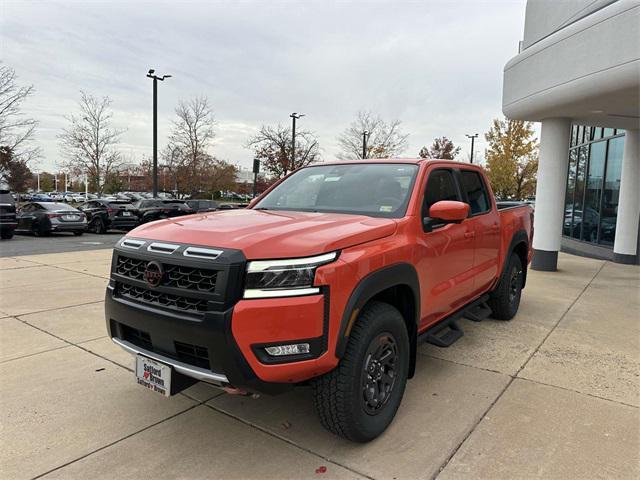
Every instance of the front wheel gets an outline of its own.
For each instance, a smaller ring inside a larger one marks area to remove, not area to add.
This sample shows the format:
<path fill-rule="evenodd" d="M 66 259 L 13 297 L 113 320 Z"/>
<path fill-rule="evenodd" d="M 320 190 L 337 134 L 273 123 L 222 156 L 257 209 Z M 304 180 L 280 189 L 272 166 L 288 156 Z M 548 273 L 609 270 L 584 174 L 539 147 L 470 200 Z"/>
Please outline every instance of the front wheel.
<path fill-rule="evenodd" d="M 386 303 L 372 302 L 364 308 L 352 329 L 345 353 L 339 364 L 335 369 L 312 382 L 315 406 L 323 426 L 331 432 L 356 442 L 367 442 L 382 434 L 394 418 L 403 396 L 408 374 L 410 345 L 406 326 L 403 317 L 397 309 Z"/>
<path fill-rule="evenodd" d="M 521 293 L 524 275 L 522 262 L 517 254 L 513 253 L 510 257 L 505 276 L 501 280 L 496 289 L 492 292 L 488 303 L 492 311 L 492 317 L 499 320 L 510 320 L 514 317 L 518 310 L 521 297 Z"/>
<path fill-rule="evenodd" d="M 14 233 L 13 232 L 12 230 L 3 230 L 0 234 L 0 238 L 4 239 L 8 239 L 6 240 L 13 238 Z"/>

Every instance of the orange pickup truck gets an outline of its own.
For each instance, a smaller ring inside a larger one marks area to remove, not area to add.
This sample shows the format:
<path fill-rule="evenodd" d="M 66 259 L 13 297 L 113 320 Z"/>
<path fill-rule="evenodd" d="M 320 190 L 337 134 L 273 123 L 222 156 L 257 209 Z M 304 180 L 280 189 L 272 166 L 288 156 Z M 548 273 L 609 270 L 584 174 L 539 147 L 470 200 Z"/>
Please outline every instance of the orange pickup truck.
<path fill-rule="evenodd" d="M 453 161 L 388 159 L 322 164 L 300 168 L 273 186 L 245 209 L 213 212 L 156 221 L 131 230 L 115 247 L 106 299 L 106 323 L 112 340 L 135 356 L 136 382 L 167 397 L 197 381 L 209 382 L 233 393 L 279 393 L 300 384 L 310 385 L 321 423 L 332 432 L 357 442 L 369 441 L 382 433 L 393 419 L 403 396 L 407 380 L 414 375 L 417 345 L 424 341 L 446 348 L 464 334 L 458 323 L 462 316 L 477 322 L 489 316 L 509 321 L 517 312 L 531 257 L 533 211 L 526 205 L 499 209 L 481 168 Z"/>

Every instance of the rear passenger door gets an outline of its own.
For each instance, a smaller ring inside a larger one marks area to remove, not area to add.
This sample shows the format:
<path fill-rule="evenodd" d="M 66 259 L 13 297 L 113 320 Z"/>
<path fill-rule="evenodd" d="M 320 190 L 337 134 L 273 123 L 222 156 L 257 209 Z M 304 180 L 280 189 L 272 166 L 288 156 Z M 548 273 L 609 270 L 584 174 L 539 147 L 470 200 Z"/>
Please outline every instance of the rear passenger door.
<path fill-rule="evenodd" d="M 465 202 L 470 205 L 470 217 L 467 221 L 473 228 L 475 235 L 474 276 L 475 280 L 474 289 L 476 295 L 486 291 L 497 276 L 499 264 L 499 255 L 501 243 L 500 219 L 497 211 L 493 206 L 488 189 L 481 174 L 477 171 L 461 169 L 459 173 L 460 183 Z"/>
<path fill-rule="evenodd" d="M 473 293 L 474 284 L 472 273 L 474 254 L 473 228 L 466 220 L 459 224 L 436 224 L 431 231 L 423 231 L 418 237 L 417 268 L 421 287 L 422 321 L 421 328 L 424 328 L 465 304 Z M 453 169 L 437 167 L 428 173 L 422 209 L 422 217 L 429 217 L 429 208 L 438 201 L 445 200 L 462 201 L 462 196 L 457 184 Z"/>

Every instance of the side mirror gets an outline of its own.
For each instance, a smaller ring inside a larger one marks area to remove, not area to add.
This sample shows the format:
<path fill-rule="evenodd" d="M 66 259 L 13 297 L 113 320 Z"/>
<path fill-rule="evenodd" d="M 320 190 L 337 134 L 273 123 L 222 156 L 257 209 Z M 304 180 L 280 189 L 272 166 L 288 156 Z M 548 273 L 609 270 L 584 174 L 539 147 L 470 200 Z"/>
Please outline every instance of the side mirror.
<path fill-rule="evenodd" d="M 443 200 L 435 203 L 430 208 L 428 214 L 429 216 L 424 218 L 423 221 L 424 231 L 429 232 L 433 230 L 433 228 L 440 227 L 450 223 L 460 223 L 468 217 L 470 208 L 469 205 L 463 202 L 455 201 L 447 201 Z"/>

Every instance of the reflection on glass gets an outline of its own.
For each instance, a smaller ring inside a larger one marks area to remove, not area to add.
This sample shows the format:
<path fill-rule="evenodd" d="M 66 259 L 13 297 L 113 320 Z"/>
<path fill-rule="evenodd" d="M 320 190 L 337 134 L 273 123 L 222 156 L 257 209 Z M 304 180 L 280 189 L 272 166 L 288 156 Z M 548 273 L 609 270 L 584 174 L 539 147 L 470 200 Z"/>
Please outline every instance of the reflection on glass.
<path fill-rule="evenodd" d="M 585 183 L 585 173 L 586 161 L 589 147 L 587 146 L 577 148 L 578 153 L 575 186 L 575 192 L 573 200 L 573 204 L 571 209 L 572 217 L 572 226 L 568 234 L 573 237 L 579 239 L 581 230 L 583 207 L 583 202 Z"/>
<path fill-rule="evenodd" d="M 609 146 L 604 186 L 602 208 L 602 217 L 600 230 L 599 243 L 606 245 L 612 246 L 614 242 L 619 198 L 622 160 L 624 141 L 624 137 L 618 137 L 608 141 Z"/>
<path fill-rule="evenodd" d="M 585 186 L 585 196 L 583 212 L 581 218 L 581 239 L 588 242 L 596 243 L 598 238 L 598 229 L 600 217 L 600 203 L 604 170 L 606 150 L 606 142 L 596 142 L 591 145 L 587 176 Z M 576 225 L 574 218 L 574 228 Z"/>
<path fill-rule="evenodd" d="M 576 165 L 578 150 L 579 149 L 575 148 L 570 150 L 569 155 L 569 166 L 567 180 L 567 184 L 565 200 L 565 207 L 563 229 L 563 234 L 571 237 L 572 231 L 573 203 L 576 175 Z"/>
<path fill-rule="evenodd" d="M 612 128 L 604 128 L 604 137 L 609 137 L 614 135 L 614 129 Z"/>

